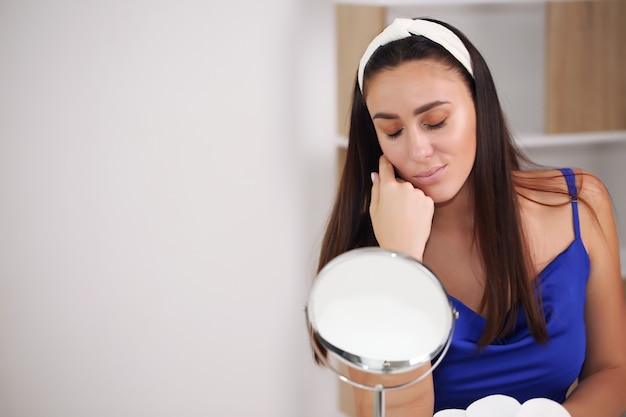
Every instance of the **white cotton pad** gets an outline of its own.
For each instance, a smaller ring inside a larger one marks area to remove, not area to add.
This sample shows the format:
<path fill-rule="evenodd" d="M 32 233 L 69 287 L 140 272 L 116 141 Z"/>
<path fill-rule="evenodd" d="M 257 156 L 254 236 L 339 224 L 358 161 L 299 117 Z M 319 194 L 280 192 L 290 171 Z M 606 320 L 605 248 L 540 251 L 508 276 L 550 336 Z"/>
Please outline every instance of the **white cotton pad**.
<path fill-rule="evenodd" d="M 520 410 L 521 404 L 514 398 L 505 395 L 495 394 L 477 400 L 468 406 L 466 412 L 467 417 L 518 417 L 516 413 Z"/>
<path fill-rule="evenodd" d="M 436 414 L 432 417 L 467 417 L 466 411 L 465 410 L 457 409 L 445 409 L 435 413 Z"/>
<path fill-rule="evenodd" d="M 571 417 L 568 411 L 559 403 L 549 399 L 543 398 L 535 398 L 526 401 L 522 404 L 515 417 Z"/>

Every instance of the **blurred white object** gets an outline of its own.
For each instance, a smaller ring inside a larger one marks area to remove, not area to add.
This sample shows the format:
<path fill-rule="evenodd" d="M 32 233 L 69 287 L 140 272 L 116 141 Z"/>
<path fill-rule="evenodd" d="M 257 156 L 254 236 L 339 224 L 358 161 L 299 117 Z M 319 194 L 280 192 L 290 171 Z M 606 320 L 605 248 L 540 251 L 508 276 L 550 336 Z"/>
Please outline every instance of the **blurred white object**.
<path fill-rule="evenodd" d="M 568 411 L 559 403 L 549 399 L 543 398 L 535 398 L 524 402 L 515 416 L 516 417 L 571 417 Z"/>
<path fill-rule="evenodd" d="M 521 404 L 515 399 L 509 396 L 499 394 L 488 396 L 475 401 L 467 407 L 467 410 L 451 409 L 442 410 L 436 413 L 433 417 L 572 417 L 563 406 L 552 400 L 544 398 L 539 398 L 531 399 Z"/>
<path fill-rule="evenodd" d="M 477 400 L 468 406 L 466 411 L 467 417 L 508 417 L 506 416 L 514 417 L 522 405 L 515 399 L 509 396 L 503 395 L 491 395 Z"/>

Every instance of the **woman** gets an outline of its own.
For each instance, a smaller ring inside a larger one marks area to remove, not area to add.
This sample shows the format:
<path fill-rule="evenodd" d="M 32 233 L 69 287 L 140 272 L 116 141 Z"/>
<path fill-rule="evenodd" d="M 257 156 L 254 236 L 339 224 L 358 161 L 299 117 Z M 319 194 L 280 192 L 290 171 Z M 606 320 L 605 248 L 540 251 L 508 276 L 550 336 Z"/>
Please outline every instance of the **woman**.
<path fill-rule="evenodd" d="M 523 401 L 538 396 L 560 401 L 573 417 L 617 417 L 626 410 L 626 316 L 621 283 L 618 239 L 609 194 L 597 177 L 583 171 L 540 169 L 531 165 L 515 147 L 504 118 L 489 70 L 478 50 L 456 29 L 439 21 L 423 19 L 397 19 L 371 42 L 361 61 L 354 90 L 347 157 L 335 204 L 324 236 L 319 265 L 320 269 L 336 256 L 357 247 L 376 246 L 408 254 L 425 263 L 440 278 L 460 314 L 450 350 L 430 379 L 386 395 L 387 416 L 432 416 L 434 411 L 447 408 L 464 408 L 475 400 L 491 394 L 506 394 Z M 358 415 L 367 415 L 371 409 L 371 393 L 355 390 Z"/>

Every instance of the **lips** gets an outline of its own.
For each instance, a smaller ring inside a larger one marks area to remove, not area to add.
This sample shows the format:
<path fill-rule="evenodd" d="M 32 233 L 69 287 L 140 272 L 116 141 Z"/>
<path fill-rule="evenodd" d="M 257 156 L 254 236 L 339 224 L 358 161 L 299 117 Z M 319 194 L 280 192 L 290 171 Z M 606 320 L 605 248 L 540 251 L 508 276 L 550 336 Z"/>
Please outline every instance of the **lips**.
<path fill-rule="evenodd" d="M 414 176 L 413 177 L 414 181 L 422 185 L 429 185 L 434 183 L 438 181 L 441 177 L 445 171 L 446 165 L 442 165 L 440 166 L 434 167 L 427 170 L 421 172 Z"/>

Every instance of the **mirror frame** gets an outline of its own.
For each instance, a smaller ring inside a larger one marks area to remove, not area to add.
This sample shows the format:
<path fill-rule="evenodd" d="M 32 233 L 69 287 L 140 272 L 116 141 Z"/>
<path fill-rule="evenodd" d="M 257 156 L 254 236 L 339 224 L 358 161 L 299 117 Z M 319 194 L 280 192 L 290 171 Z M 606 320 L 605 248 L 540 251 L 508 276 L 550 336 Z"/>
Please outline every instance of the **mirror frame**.
<path fill-rule="evenodd" d="M 370 386 L 352 381 L 347 374 L 341 371 L 340 368 L 351 368 L 375 374 L 396 374 L 408 372 L 426 364 L 430 361 L 431 365 L 427 371 L 415 379 L 397 385 L 385 386 L 381 389 L 388 390 L 404 388 L 421 380 L 431 373 L 439 364 L 445 355 L 451 343 L 458 313 L 454 307 L 445 288 L 441 282 L 429 268 L 421 262 L 405 254 L 376 247 L 364 247 L 351 250 L 339 255 L 322 268 L 318 274 L 311 290 L 308 303 L 305 308 L 308 323 L 312 330 L 311 335 L 316 340 L 311 342 L 320 360 L 337 374 L 340 379 L 354 386 L 370 390 L 381 390 L 380 384 Z M 416 268 L 424 272 L 424 278 L 428 278 L 437 288 L 445 298 L 450 311 L 450 325 L 445 338 L 438 345 L 435 350 L 424 356 L 409 358 L 405 360 L 387 360 L 367 358 L 346 351 L 332 344 L 321 335 L 316 322 L 314 307 L 317 284 L 333 269 L 339 264 L 350 260 L 356 257 L 362 257 L 367 255 L 384 256 L 398 259 L 402 261 L 414 263 Z M 326 350 L 324 353 L 320 347 Z"/>

